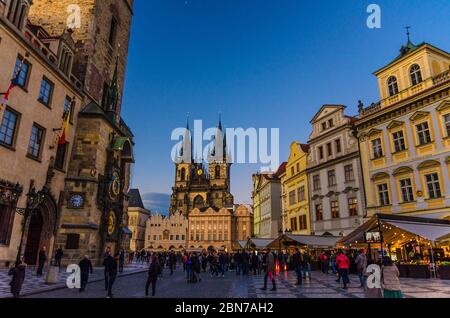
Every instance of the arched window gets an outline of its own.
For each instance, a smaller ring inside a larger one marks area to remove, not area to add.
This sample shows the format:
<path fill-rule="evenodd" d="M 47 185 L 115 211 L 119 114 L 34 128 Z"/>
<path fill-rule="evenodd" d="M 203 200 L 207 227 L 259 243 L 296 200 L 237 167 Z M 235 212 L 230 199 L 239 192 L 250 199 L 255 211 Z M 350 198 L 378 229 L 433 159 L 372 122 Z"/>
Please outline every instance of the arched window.
<path fill-rule="evenodd" d="M 194 202 L 194 208 L 199 208 L 199 209 L 203 207 L 204 203 L 203 197 L 201 195 L 197 195 L 199 196 L 195 197 Z"/>
<path fill-rule="evenodd" d="M 410 75 L 412 87 L 422 82 L 422 76 L 420 66 L 417 64 L 415 64 L 410 67 Z"/>
<path fill-rule="evenodd" d="M 395 76 L 391 76 L 390 78 L 389 76 L 388 83 L 389 95 L 392 96 L 397 95 L 399 92 L 397 79 Z"/>
<path fill-rule="evenodd" d="M 181 171 L 180 177 L 181 181 L 185 181 L 186 176 L 186 172 L 185 168 L 182 168 Z"/>
<path fill-rule="evenodd" d="M 220 179 L 220 177 L 221 171 L 220 166 L 216 166 L 215 169 L 215 179 Z"/>

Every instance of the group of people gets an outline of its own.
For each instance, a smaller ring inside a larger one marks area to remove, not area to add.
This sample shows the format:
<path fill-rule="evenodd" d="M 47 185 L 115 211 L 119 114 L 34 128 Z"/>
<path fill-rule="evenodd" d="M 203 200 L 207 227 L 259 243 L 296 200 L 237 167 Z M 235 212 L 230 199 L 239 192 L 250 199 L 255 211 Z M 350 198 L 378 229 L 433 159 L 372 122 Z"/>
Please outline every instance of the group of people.
<path fill-rule="evenodd" d="M 201 252 L 180 253 L 171 252 L 156 253 L 141 251 L 129 254 L 128 262 L 149 263 L 148 276 L 145 286 L 145 296 L 149 296 L 150 285 L 152 287 L 151 294 L 155 297 L 157 280 L 162 277 L 163 269 L 167 268 L 172 276 L 177 266 L 182 264 L 188 283 L 196 283 L 201 282 L 201 272 L 208 273 L 215 278 L 224 277 L 226 272 L 234 272 L 238 275 L 261 275 L 264 271 L 264 285 L 261 289 L 266 291 L 268 280 L 272 282 L 272 292 L 277 289 L 276 284 L 277 264 L 279 271 L 291 269 L 295 271 L 297 279 L 296 285 L 301 286 L 303 281 L 307 278 L 312 281 L 311 268 L 311 256 L 308 252 L 295 249 L 294 254 L 282 253 L 276 253 L 267 248 L 262 253 L 244 251 L 233 253 L 218 252 L 213 250 Z M 342 282 L 344 290 L 348 289 L 350 272 L 358 274 L 360 286 L 366 290 L 366 297 L 402 298 L 399 270 L 389 257 L 384 257 L 381 263 L 382 277 L 382 288 L 367 288 L 366 280 L 368 276 L 367 266 L 374 263 L 366 254 L 366 250 L 353 251 L 333 250 L 320 253 L 317 260 L 321 271 L 325 274 L 332 273 L 336 276 L 336 282 Z M 113 256 L 109 247 L 105 251 L 103 262 L 105 282 L 105 289 L 108 298 L 113 297 L 112 289 L 118 274 L 122 272 L 125 264 L 126 254 L 124 250 L 120 250 Z M 13 298 L 18 298 L 25 279 L 27 266 L 24 261 L 20 260 L 10 269 L 9 274 L 12 278 L 10 285 Z M 86 254 L 79 263 L 81 278 L 81 285 L 80 292 L 85 291 L 90 276 L 93 272 L 92 262 Z M 42 276 L 44 266 L 47 261 L 47 254 L 44 246 L 39 253 L 36 271 L 36 276 Z M 55 252 L 54 261 L 54 266 L 60 267 L 64 251 L 59 247 Z"/>
<path fill-rule="evenodd" d="M 336 251 L 330 251 L 322 252 L 319 256 L 318 263 L 323 273 L 328 274 L 330 270 L 333 274 L 337 276 L 336 282 L 343 282 L 343 289 L 348 289 L 348 284 L 350 283 L 349 274 L 354 273 L 358 275 L 360 287 L 365 289 L 366 297 L 371 298 L 377 298 L 381 297 L 388 298 L 403 298 L 400 282 L 400 274 L 397 267 L 389 256 L 385 256 L 381 262 L 381 283 L 382 288 L 368 288 L 366 281 L 370 273 L 367 272 L 368 265 L 375 264 L 375 262 L 367 256 L 366 251 L 362 249 L 358 251 L 353 250 L 348 252 L 342 250 Z"/>

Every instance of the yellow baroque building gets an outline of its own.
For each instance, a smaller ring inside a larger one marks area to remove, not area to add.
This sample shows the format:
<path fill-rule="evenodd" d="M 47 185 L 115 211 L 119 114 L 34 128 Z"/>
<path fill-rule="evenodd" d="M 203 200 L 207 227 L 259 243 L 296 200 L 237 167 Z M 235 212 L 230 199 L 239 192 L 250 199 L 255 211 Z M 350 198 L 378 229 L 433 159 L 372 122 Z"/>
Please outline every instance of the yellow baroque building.
<path fill-rule="evenodd" d="M 293 142 L 291 146 L 289 159 L 286 165 L 286 171 L 280 175 L 282 187 L 282 215 L 283 233 L 289 232 L 293 234 L 298 234 L 309 235 L 311 232 L 309 206 L 309 196 L 307 170 L 307 159 L 309 150 L 309 146 L 298 142 Z"/>
<path fill-rule="evenodd" d="M 401 214 L 439 218 L 450 218 L 450 210 L 450 90 L 450 54 L 427 43 L 415 45 L 408 40 L 407 45 L 401 48 L 401 54 L 392 62 L 375 73 L 378 79 L 381 101 L 366 108 L 360 103 L 359 109 L 360 115 L 356 124 L 359 136 L 366 194 L 368 216 L 378 213 Z"/>

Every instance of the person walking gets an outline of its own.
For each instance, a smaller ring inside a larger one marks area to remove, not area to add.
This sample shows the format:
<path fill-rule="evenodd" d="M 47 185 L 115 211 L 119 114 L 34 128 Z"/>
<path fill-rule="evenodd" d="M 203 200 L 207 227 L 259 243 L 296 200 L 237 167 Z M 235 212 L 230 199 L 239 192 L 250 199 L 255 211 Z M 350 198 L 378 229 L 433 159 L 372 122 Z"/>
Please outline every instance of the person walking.
<path fill-rule="evenodd" d="M 169 257 L 168 261 L 169 265 L 170 275 L 173 275 L 175 266 L 176 266 L 176 257 L 173 251 L 171 251 L 169 255 Z"/>
<path fill-rule="evenodd" d="M 86 288 L 89 279 L 89 275 L 93 273 L 93 269 L 92 264 L 88 256 L 86 254 L 83 259 L 79 262 L 80 272 L 80 277 L 81 281 L 80 292 L 84 292 Z"/>
<path fill-rule="evenodd" d="M 18 298 L 20 297 L 20 293 L 25 279 L 26 270 L 27 266 L 21 259 L 20 261 L 16 263 L 14 267 L 10 269 L 8 275 L 13 277 L 10 283 L 11 291 L 13 298 Z"/>
<path fill-rule="evenodd" d="M 122 248 L 119 255 L 119 273 L 122 273 L 124 268 L 125 260 L 125 252 Z"/>
<path fill-rule="evenodd" d="M 337 256 L 335 251 L 332 251 L 330 256 L 331 268 L 334 275 L 338 274 L 337 273 L 336 260 Z"/>
<path fill-rule="evenodd" d="M 55 266 L 59 268 L 60 270 L 61 265 L 61 261 L 63 257 L 64 254 L 62 248 L 60 247 L 59 246 L 55 252 L 55 258 L 54 256 L 55 262 Z"/>
<path fill-rule="evenodd" d="M 356 265 L 356 269 L 358 274 L 361 286 L 363 289 L 365 286 L 365 273 L 367 266 L 367 258 L 364 250 L 360 250 L 358 255 L 355 260 Z"/>
<path fill-rule="evenodd" d="M 303 262 L 302 266 L 303 272 L 303 279 L 306 280 L 306 274 L 308 274 L 308 278 L 310 282 L 312 280 L 311 263 L 311 258 L 310 254 L 306 251 L 305 251 L 302 258 Z"/>
<path fill-rule="evenodd" d="M 105 289 L 107 292 L 107 298 L 113 298 L 112 289 L 114 283 L 117 276 L 118 269 L 117 268 L 117 262 L 115 258 L 111 255 L 111 251 L 109 247 L 108 248 L 103 263 L 105 275 Z"/>
<path fill-rule="evenodd" d="M 158 279 L 158 277 L 161 271 L 160 261 L 158 258 L 158 256 L 154 254 L 151 259 L 151 261 L 148 272 L 148 276 L 145 288 L 145 294 L 148 299 L 149 295 L 149 290 L 150 284 L 152 287 L 152 297 L 154 297 L 156 293 L 156 283 Z"/>
<path fill-rule="evenodd" d="M 324 274 L 328 274 L 329 270 L 329 257 L 327 253 L 328 252 L 323 252 L 320 257 L 322 267 L 322 271 Z"/>
<path fill-rule="evenodd" d="M 336 264 L 338 268 L 339 273 L 342 278 L 344 286 L 343 289 L 348 289 L 347 285 L 350 283 L 349 278 L 349 274 L 350 262 L 347 256 L 341 251 L 339 251 L 336 260 Z"/>
<path fill-rule="evenodd" d="M 302 272 L 303 258 L 298 248 L 296 248 L 293 257 L 293 263 L 294 267 L 297 277 L 297 281 L 296 285 L 298 286 L 302 285 Z"/>
<path fill-rule="evenodd" d="M 236 275 L 240 275 L 242 265 L 241 258 L 242 260 L 241 253 L 238 251 L 234 256 L 235 263 L 236 269 Z"/>
<path fill-rule="evenodd" d="M 382 280 L 383 294 L 384 298 L 404 298 L 401 290 L 400 278 L 399 280 L 400 275 L 399 271 L 396 265 L 392 262 L 391 257 L 385 256 L 382 263 Z"/>
<path fill-rule="evenodd" d="M 46 246 L 43 246 L 39 253 L 38 260 L 37 276 L 40 277 L 43 275 L 43 268 L 47 260 Z"/>
<path fill-rule="evenodd" d="M 263 290 L 267 290 L 267 282 L 269 278 L 272 282 L 272 287 L 271 291 L 277 291 L 275 277 L 276 272 L 275 263 L 275 257 L 273 253 L 271 251 L 269 247 L 267 250 L 265 264 L 266 264 L 265 269 L 264 283 L 264 287 L 260 289 Z"/>
<path fill-rule="evenodd" d="M 193 283 L 201 282 L 200 274 L 201 270 L 200 260 L 198 255 L 194 252 L 192 257 L 191 260 L 191 267 Z"/>

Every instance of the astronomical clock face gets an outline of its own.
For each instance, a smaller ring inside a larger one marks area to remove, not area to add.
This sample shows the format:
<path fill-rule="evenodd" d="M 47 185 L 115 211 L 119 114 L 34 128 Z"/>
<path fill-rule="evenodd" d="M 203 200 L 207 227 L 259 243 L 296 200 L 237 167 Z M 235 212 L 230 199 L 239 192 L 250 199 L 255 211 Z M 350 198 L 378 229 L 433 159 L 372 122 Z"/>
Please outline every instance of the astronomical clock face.
<path fill-rule="evenodd" d="M 120 175 L 118 172 L 114 172 L 112 176 L 112 179 L 110 183 L 109 192 L 111 198 L 114 199 L 118 197 L 120 193 L 121 189 L 121 180 Z"/>
<path fill-rule="evenodd" d="M 115 213 L 111 211 L 108 216 L 108 225 L 107 227 L 108 235 L 113 235 L 115 231 L 116 227 L 117 220 L 116 219 Z"/>
<path fill-rule="evenodd" d="M 72 208 L 78 209 L 83 207 L 84 205 L 84 197 L 80 194 L 74 194 L 70 196 L 69 201 L 69 206 Z"/>

